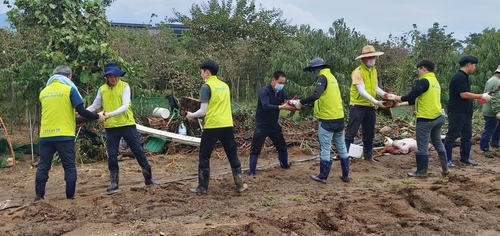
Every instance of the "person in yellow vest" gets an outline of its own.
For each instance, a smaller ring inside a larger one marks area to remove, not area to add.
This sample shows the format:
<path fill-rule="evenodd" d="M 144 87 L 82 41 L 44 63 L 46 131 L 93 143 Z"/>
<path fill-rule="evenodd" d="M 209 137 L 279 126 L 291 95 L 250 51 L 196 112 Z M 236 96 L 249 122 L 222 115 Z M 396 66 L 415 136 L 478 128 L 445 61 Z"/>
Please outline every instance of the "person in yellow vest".
<path fill-rule="evenodd" d="M 202 86 L 200 90 L 200 109 L 195 112 L 187 112 L 186 117 L 190 120 L 200 117 L 205 116 L 205 121 L 204 128 L 202 133 L 199 153 L 198 186 L 190 191 L 194 193 L 207 194 L 210 175 L 210 156 L 217 141 L 219 140 L 223 146 L 232 170 L 233 177 L 236 187 L 236 191 L 241 192 L 247 189 L 247 184 L 244 183 L 242 177 L 241 163 L 237 155 L 237 146 L 234 137 L 233 123 L 229 88 L 227 84 L 217 78 L 217 74 L 219 69 L 218 64 L 212 60 L 204 60 L 200 66 L 200 74 L 205 83 Z"/>
<path fill-rule="evenodd" d="M 158 183 L 152 177 L 151 167 L 149 164 L 144 152 L 139 135 L 137 131 L 131 103 L 131 90 L 129 84 L 119 79 L 126 73 L 121 70 L 117 64 L 113 63 L 107 63 L 104 68 L 104 73 L 99 77 L 105 79 L 105 84 L 100 87 L 96 97 L 92 105 L 86 109 L 94 111 L 102 107 L 105 119 L 104 123 L 104 127 L 106 131 L 106 139 L 108 159 L 108 168 L 110 172 L 110 176 L 111 184 L 107 191 L 114 191 L 119 189 L 119 169 L 117 155 L 118 157 L 119 144 L 122 137 L 126 142 L 136 158 L 137 162 L 141 166 L 146 185 L 157 185 Z"/>
<path fill-rule="evenodd" d="M 342 171 L 341 179 L 345 182 L 350 182 L 349 171 L 349 159 L 345 144 L 344 119 L 344 113 L 342 104 L 342 100 L 337 80 L 331 72 L 324 60 L 320 58 L 316 58 L 310 61 L 309 66 L 303 70 L 307 72 L 311 72 L 316 80 L 316 86 L 313 94 L 303 99 L 299 100 L 296 104 L 296 109 L 301 109 L 303 104 L 314 103 L 314 116 L 319 120 L 318 129 L 318 137 L 320 144 L 320 170 L 318 175 L 311 175 L 312 179 L 319 182 L 326 183 L 332 164 L 330 153 L 333 138 L 337 152 L 340 157 L 340 163 Z"/>
<path fill-rule="evenodd" d="M 64 177 L 66 184 L 66 199 L 73 199 L 75 194 L 76 186 L 77 174 L 75 162 L 75 144 L 74 146 L 76 122 L 75 110 L 82 116 L 87 118 L 104 120 L 103 116 L 92 113 L 84 108 L 82 98 L 76 86 L 72 81 L 72 71 L 69 66 L 61 65 L 55 69 L 52 77 L 47 81 L 46 86 L 39 94 L 39 98 L 42 108 L 41 123 L 39 145 L 40 160 L 37 167 L 35 186 L 36 198 L 32 201 L 35 202 L 44 199 L 46 183 L 49 177 L 53 156 L 57 151 L 64 169 Z"/>
<path fill-rule="evenodd" d="M 441 139 L 441 131 L 445 120 L 441 104 L 441 87 L 434 73 L 435 64 L 429 60 L 423 60 L 416 65 L 418 74 L 420 78 L 409 94 L 402 96 L 396 96 L 395 102 L 408 102 L 409 105 L 415 105 L 417 121 L 416 122 L 416 138 L 418 151 L 415 154 L 417 169 L 414 173 L 408 173 L 408 177 L 426 177 L 428 168 L 428 151 L 429 137 L 437 152 L 440 160 L 442 171 L 442 175 L 446 177 L 449 173 L 446 152 L 444 145 Z"/>
<path fill-rule="evenodd" d="M 356 60 L 361 59 L 362 63 L 351 73 L 352 82 L 350 90 L 350 101 L 349 118 L 345 138 L 346 149 L 349 150 L 350 146 L 358 132 L 359 126 L 362 125 L 362 138 L 364 153 L 364 159 L 368 161 L 374 162 L 372 153 L 373 145 L 373 141 L 375 133 L 376 113 L 375 106 L 385 108 L 382 101 L 375 100 L 376 94 L 386 99 L 394 100 L 395 95 L 383 91 L 378 85 L 378 79 L 377 70 L 375 66 L 376 57 L 385 54 L 382 52 L 377 52 L 372 45 L 368 45 L 362 48 L 362 54 L 355 59 Z"/>

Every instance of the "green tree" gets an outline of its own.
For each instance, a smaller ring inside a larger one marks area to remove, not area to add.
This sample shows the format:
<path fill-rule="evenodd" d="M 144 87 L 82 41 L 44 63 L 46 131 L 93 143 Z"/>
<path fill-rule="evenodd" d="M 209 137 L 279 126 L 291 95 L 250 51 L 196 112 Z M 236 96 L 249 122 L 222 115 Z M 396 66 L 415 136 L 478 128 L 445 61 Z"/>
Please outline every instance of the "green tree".
<path fill-rule="evenodd" d="M 109 27 L 105 14 L 105 6 L 101 0 L 44 0 L 40 1 L 30 0 L 16 0 L 8 13 L 8 20 L 15 31 L 15 37 L 21 39 L 20 44 L 21 53 L 17 53 L 14 60 L 18 62 L 8 66 L 5 71 L 15 78 L 17 89 L 22 92 L 23 98 L 27 100 L 28 106 L 39 109 L 38 94 L 55 67 L 61 64 L 65 64 L 71 66 L 73 70 L 73 79 L 82 91 L 87 101 L 94 97 L 97 89 L 102 82 L 97 79 L 97 74 L 101 72 L 103 64 L 110 60 L 121 62 L 115 50 L 111 49 L 106 41 Z"/>
<path fill-rule="evenodd" d="M 226 1 L 211 0 L 201 4 L 193 4 L 190 10 L 190 16 L 184 15 L 174 10 L 175 17 L 169 19 L 170 22 L 180 22 L 190 28 L 188 35 L 192 37 L 187 43 L 190 53 L 200 59 L 196 65 L 204 58 L 210 58 L 218 61 L 221 66 L 219 74 L 221 78 L 226 79 L 229 83 L 233 92 L 233 97 L 239 93 L 239 81 L 247 87 L 256 87 L 262 83 L 263 78 L 269 77 L 266 73 L 270 65 L 269 57 L 284 40 L 291 30 L 286 20 L 282 19 L 282 11 L 278 9 L 266 10 L 261 7 L 258 11 L 254 1 L 238 0 L 234 3 L 230 0 Z"/>

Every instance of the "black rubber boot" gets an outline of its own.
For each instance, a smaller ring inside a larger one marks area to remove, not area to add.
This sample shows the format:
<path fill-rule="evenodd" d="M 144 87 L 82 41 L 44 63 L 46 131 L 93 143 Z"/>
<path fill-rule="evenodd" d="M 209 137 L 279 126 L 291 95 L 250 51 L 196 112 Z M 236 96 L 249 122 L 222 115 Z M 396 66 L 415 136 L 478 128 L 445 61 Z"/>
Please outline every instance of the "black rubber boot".
<path fill-rule="evenodd" d="M 250 155 L 249 160 L 249 170 L 248 174 L 251 176 L 254 176 L 256 173 L 256 169 L 257 165 L 258 157 L 257 155 Z"/>
<path fill-rule="evenodd" d="M 155 181 L 152 177 L 152 175 L 151 168 L 142 168 L 142 172 L 145 179 L 145 185 L 159 185 L 159 183 Z"/>
<path fill-rule="evenodd" d="M 74 199 L 74 197 L 76 189 L 76 181 L 66 181 L 66 199 Z"/>
<path fill-rule="evenodd" d="M 471 142 L 462 142 L 460 146 L 460 153 L 461 157 L 460 162 L 471 165 L 476 166 L 479 164 L 477 163 L 471 159 L 470 158 L 470 152 L 472 144 Z"/>
<path fill-rule="evenodd" d="M 349 171 L 349 158 L 341 158 L 340 161 L 342 172 L 341 178 L 343 182 L 350 182 Z"/>
<path fill-rule="evenodd" d="M 448 167 L 455 167 L 455 166 L 452 162 L 452 157 L 453 151 L 452 153 L 453 148 L 453 144 L 445 144 L 444 146 L 446 151 L 447 163 Z"/>
<path fill-rule="evenodd" d="M 116 171 L 110 171 L 110 178 L 111 184 L 109 188 L 107 188 L 108 193 L 110 191 L 118 190 L 119 186 L 119 170 L 114 170 Z"/>
<path fill-rule="evenodd" d="M 410 177 L 427 177 L 428 161 L 428 155 L 422 155 L 416 154 L 415 157 L 416 159 L 417 169 L 415 172 L 406 174 Z"/>
<path fill-rule="evenodd" d="M 483 138 L 481 138 L 480 141 L 480 149 L 485 152 L 488 152 L 489 150 L 489 140 L 487 140 Z"/>
<path fill-rule="evenodd" d="M 364 161 L 365 160 L 371 162 L 375 162 L 375 160 L 373 158 L 373 141 L 363 141 Z"/>
<path fill-rule="evenodd" d="M 320 171 L 319 175 L 311 175 L 311 178 L 316 181 L 321 182 L 326 184 L 327 179 L 331 168 L 332 162 L 332 160 L 328 161 L 322 161 L 321 159 L 320 164 Z"/>
<path fill-rule="evenodd" d="M 241 167 L 237 168 L 232 168 L 232 171 L 233 177 L 236 187 L 237 192 L 240 193 L 247 189 L 248 188 L 247 184 L 243 182 L 242 175 Z"/>
<path fill-rule="evenodd" d="M 206 194 L 208 190 L 208 187 L 210 175 L 210 168 L 199 168 L 198 178 L 199 182 L 198 187 L 197 187 L 193 189 L 188 189 L 192 192 L 195 193 Z"/>
<path fill-rule="evenodd" d="M 278 152 L 278 156 L 280 165 L 281 168 L 285 169 L 289 169 L 288 156 L 288 152 L 286 151 L 284 152 Z"/>
<path fill-rule="evenodd" d="M 46 182 L 35 182 L 35 189 L 36 195 L 32 202 L 36 202 L 41 200 L 44 199 L 45 192 Z"/>
<path fill-rule="evenodd" d="M 443 177 L 447 177 L 449 174 L 450 173 L 447 161 L 447 158 L 445 153 L 438 153 L 442 170 L 441 174 Z"/>

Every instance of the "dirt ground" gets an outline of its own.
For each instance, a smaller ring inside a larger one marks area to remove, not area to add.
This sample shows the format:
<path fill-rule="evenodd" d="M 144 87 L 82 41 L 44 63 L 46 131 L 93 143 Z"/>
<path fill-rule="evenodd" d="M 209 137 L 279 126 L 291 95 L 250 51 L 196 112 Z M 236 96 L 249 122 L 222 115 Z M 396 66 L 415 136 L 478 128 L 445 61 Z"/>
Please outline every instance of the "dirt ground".
<path fill-rule="evenodd" d="M 106 163 L 78 164 L 77 192 L 74 200 L 66 200 L 62 165 L 53 165 L 47 185 L 45 200 L 35 203 L 30 203 L 34 196 L 34 183 L 36 168 L 32 168 L 29 155 L 15 167 L 0 170 L 0 209 L 0 235 L 196 235 L 386 235 L 500 235 L 500 151 L 493 150 L 489 158 L 478 152 L 478 145 L 473 145 L 472 157 L 480 166 L 472 167 L 457 162 L 450 177 L 441 177 L 439 164 L 435 151 L 431 151 L 429 177 L 424 179 L 408 179 L 405 174 L 415 170 L 414 155 L 380 156 L 377 163 L 371 163 L 358 159 L 351 161 L 351 183 L 343 183 L 340 179 L 340 166 L 338 161 L 334 162 L 327 184 L 317 183 L 310 178 L 310 174 L 319 174 L 319 159 L 306 160 L 317 154 L 318 150 L 289 149 L 292 168 L 284 170 L 277 167 L 277 154 L 272 150 L 264 150 L 259 160 L 259 168 L 255 177 L 249 177 L 244 171 L 244 179 L 249 186 L 248 190 L 240 194 L 236 193 L 229 165 L 222 151 L 212 157 L 209 191 L 208 195 L 197 195 L 189 192 L 188 188 L 197 186 L 197 152 L 168 155 L 147 155 L 153 170 L 154 178 L 163 184 L 156 186 L 144 186 L 139 164 L 133 159 L 120 162 L 120 192 L 113 195 L 102 195 L 109 184 L 109 176 Z M 241 151 L 240 158 L 243 168 L 248 168 L 247 151 Z M 454 148 L 454 156 L 459 156 L 459 149 Z"/>

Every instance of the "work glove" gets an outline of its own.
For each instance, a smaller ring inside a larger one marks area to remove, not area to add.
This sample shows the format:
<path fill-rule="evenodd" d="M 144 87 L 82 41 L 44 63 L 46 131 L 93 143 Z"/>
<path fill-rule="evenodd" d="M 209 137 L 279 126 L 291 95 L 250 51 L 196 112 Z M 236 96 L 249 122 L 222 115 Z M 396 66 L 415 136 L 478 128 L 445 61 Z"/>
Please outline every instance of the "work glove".
<path fill-rule="evenodd" d="M 299 110 L 302 108 L 302 103 L 301 105 L 300 100 L 297 100 L 296 105 L 295 103 L 295 107 L 298 111 Z"/>
<path fill-rule="evenodd" d="M 381 108 L 386 108 L 385 104 L 384 106 L 384 101 L 377 101 L 374 105 Z"/>
<path fill-rule="evenodd" d="M 186 118 L 190 120 L 190 121 L 194 120 L 193 113 L 188 111 L 186 115 Z"/>
<path fill-rule="evenodd" d="M 500 120 L 500 113 L 499 111 L 496 115 L 496 118 L 499 122 Z"/>
<path fill-rule="evenodd" d="M 491 97 L 488 93 L 483 93 L 481 98 L 486 101 L 490 101 L 492 99 L 492 95 Z"/>
<path fill-rule="evenodd" d="M 396 95 L 388 93 L 385 93 L 383 96 L 384 99 L 389 100 L 394 100 L 396 99 Z"/>

